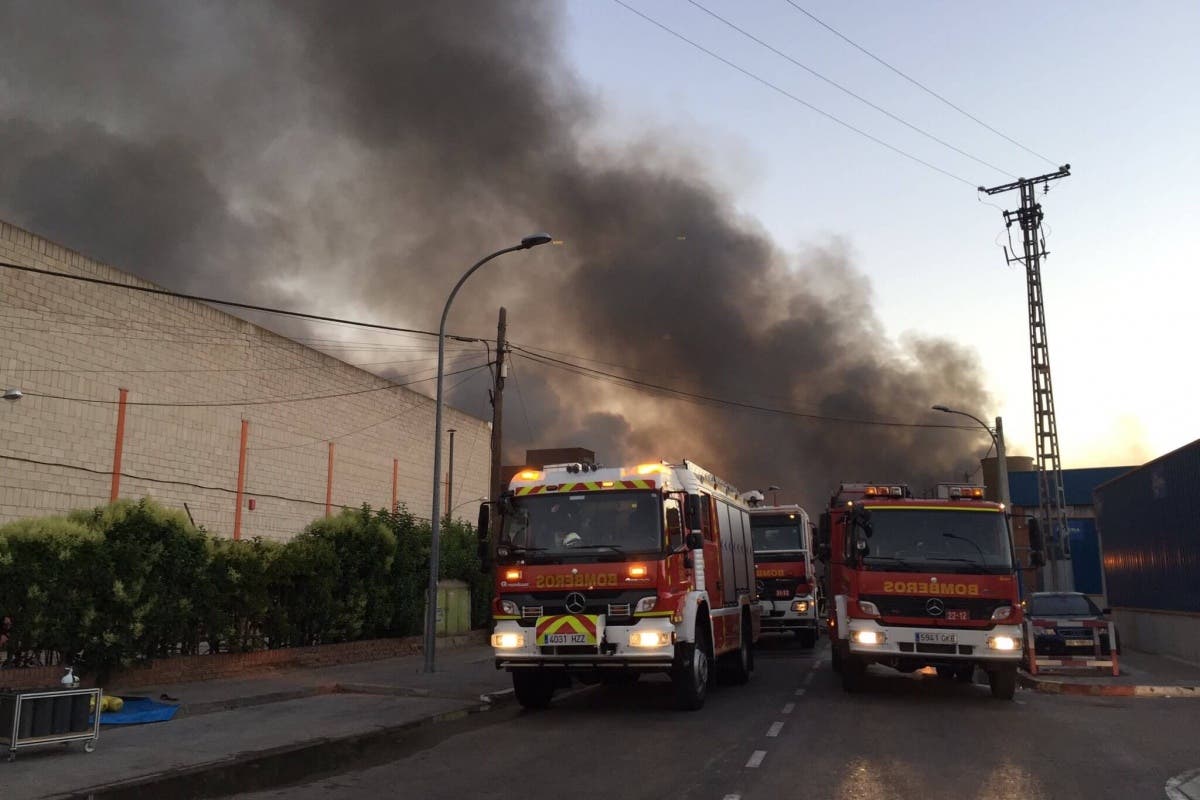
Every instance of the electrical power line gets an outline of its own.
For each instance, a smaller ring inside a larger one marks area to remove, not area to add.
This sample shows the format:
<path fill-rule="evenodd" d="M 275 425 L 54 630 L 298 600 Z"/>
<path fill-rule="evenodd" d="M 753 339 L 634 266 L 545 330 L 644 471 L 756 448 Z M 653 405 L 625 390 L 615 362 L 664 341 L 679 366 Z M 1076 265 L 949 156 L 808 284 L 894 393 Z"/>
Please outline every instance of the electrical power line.
<path fill-rule="evenodd" d="M 261 452 L 293 449 L 308 446 L 314 444 L 342 440 L 401 418 L 419 405 L 415 403 L 407 406 L 399 412 L 380 420 L 358 428 L 328 437 L 312 438 L 307 441 L 287 445 L 252 447 L 246 449 L 252 452 Z M 445 373 L 448 375 L 463 374 L 463 378 L 446 389 L 447 394 L 469 379 L 474 373 L 483 368 L 492 366 L 492 362 L 456 372 Z"/>
<path fill-rule="evenodd" d="M 317 400 L 333 399 L 360 395 L 403 387 L 435 379 L 436 374 L 402 383 L 389 383 L 389 385 L 356 390 L 347 392 L 319 395 L 292 397 L 268 398 L 227 402 L 200 402 L 126 401 L 126 406 L 159 407 L 198 407 L 202 408 L 270 405 Z M 117 405 L 121 401 L 57 395 L 31 392 L 25 392 L 24 396 L 75 402 L 108 405 Z M 480 364 L 470 368 L 444 373 L 445 377 L 481 368 L 486 365 Z"/>
<path fill-rule="evenodd" d="M 688 0 L 689 3 L 725 25 L 828 84 L 893 120 L 937 143 L 984 166 L 1013 178 L 1017 176 L 946 141 L 880 106 L 796 59 L 708 8 L 695 0 Z"/>
<path fill-rule="evenodd" d="M 1057 167 L 1061 162 L 1051 160 L 998 130 L 930 88 L 852 40 L 792 0 L 786 0 L 792 7 L 872 59 L 940 101 L 1003 139 L 1052 166 Z"/>
<path fill-rule="evenodd" d="M 725 406 L 816 421 L 887 427 L 931 429 L 977 430 L 976 426 L 964 426 L 936 423 L 918 423 L 889 420 L 842 417 L 818 414 L 798 410 L 765 406 L 744 401 L 701 394 L 639 380 L 534 353 L 514 346 L 523 358 L 532 362 L 573 372 L 583 376 L 612 382 L 677 397 L 702 404 Z"/>
<path fill-rule="evenodd" d="M 522 391 L 513 364 L 510 359 L 509 366 L 509 372 L 517 392 L 527 430 L 527 441 L 532 442 L 534 437 Z"/>
<path fill-rule="evenodd" d="M 152 287 L 132 285 L 110 280 L 43 269 L 7 262 L 0 262 L 1 268 L 119 288 L 150 294 L 188 300 L 316 321 L 336 323 L 393 332 L 438 336 L 437 332 L 360 321 L 275 308 L 259 305 L 183 293 Z M 482 340 L 477 337 L 467 337 L 454 334 L 445 334 L 448 339 L 465 342 L 478 342 Z"/>
<path fill-rule="evenodd" d="M 885 141 L 805 100 L 763 77 L 737 64 L 633 7 L 623 0 L 612 0 L 617 4 L 674 37 L 774 91 L 849 130 L 901 156 L 975 189 L 979 183 L 970 181 Z"/>

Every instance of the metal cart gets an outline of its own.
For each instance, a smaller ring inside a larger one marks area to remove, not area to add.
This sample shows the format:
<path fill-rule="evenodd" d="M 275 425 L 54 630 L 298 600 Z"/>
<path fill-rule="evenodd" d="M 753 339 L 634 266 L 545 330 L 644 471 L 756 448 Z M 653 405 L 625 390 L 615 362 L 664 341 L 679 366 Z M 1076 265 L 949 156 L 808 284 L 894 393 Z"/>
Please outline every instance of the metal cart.
<path fill-rule="evenodd" d="M 43 690 L 14 690 L 0 692 L 0 745 L 8 745 L 10 761 L 14 760 L 18 749 L 42 745 L 83 741 L 86 753 L 94 751 L 100 728 L 102 689 L 67 688 Z"/>

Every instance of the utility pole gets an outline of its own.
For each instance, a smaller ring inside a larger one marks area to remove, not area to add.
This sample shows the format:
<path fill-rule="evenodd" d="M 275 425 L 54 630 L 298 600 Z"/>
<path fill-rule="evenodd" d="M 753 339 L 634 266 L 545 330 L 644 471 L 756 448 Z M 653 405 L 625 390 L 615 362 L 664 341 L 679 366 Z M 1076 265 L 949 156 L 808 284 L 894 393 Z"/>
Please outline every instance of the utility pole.
<path fill-rule="evenodd" d="M 1049 548 L 1051 589 L 1059 589 L 1060 576 L 1066 589 L 1071 588 L 1065 575 L 1059 576 L 1059 557 L 1069 559 L 1069 532 L 1053 397 L 1040 260 L 1049 254 L 1041 234 L 1042 208 L 1036 200 L 1036 188 L 1039 183 L 1047 191 L 1050 182 L 1070 176 L 1070 164 L 1054 172 L 990 188 L 979 187 L 980 191 L 993 195 L 1019 189 L 1022 206 L 1015 211 L 1003 211 L 1006 226 L 1011 229 L 1013 222 L 1018 222 L 1023 234 L 1023 257 L 1018 257 L 1005 249 L 1006 262 L 1023 264 L 1026 271 L 1032 382 L 1033 388 L 1036 458 L 1039 486 L 1039 516 L 1050 537 Z"/>
<path fill-rule="evenodd" d="M 493 387 L 491 394 L 493 413 L 491 435 L 491 462 L 489 492 L 491 501 L 498 501 L 503 490 L 501 479 L 501 466 L 503 442 L 502 426 L 503 422 L 503 393 L 507 371 L 506 309 L 502 306 L 499 310 L 496 345 L 497 353 Z M 493 529 L 500 518 L 494 505 L 491 520 Z M 489 549 L 494 558 L 496 535 L 490 537 Z"/>

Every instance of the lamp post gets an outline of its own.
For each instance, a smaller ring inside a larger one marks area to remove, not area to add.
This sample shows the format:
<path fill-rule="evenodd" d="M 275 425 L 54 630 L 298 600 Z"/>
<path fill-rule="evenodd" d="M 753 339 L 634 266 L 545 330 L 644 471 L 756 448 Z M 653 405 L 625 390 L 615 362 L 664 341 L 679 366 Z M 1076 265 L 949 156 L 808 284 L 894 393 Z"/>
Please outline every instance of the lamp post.
<path fill-rule="evenodd" d="M 18 401 L 23 397 L 23 393 L 20 389 L 14 388 L 9 388 L 4 390 L 2 397 L 5 400 L 12 402 Z"/>
<path fill-rule="evenodd" d="M 944 405 L 934 405 L 931 409 L 939 412 L 962 415 L 971 419 L 977 423 L 989 433 L 996 448 L 999 483 L 1000 501 L 1011 514 L 1011 501 L 1009 491 L 1009 483 L 1006 462 L 1006 453 L 1003 433 L 1002 418 L 996 417 L 994 429 L 978 418 L 973 415 L 963 411 L 952 409 Z"/>
<path fill-rule="evenodd" d="M 772 506 L 778 506 L 778 492 L 781 487 L 773 484 L 768 487 L 768 491 L 772 491 Z"/>
<path fill-rule="evenodd" d="M 452 303 L 464 282 L 484 264 L 501 255 L 520 250 L 525 250 L 551 242 L 553 237 L 545 233 L 538 233 L 524 237 L 519 244 L 498 250 L 482 258 L 463 274 L 449 294 L 441 317 L 438 336 L 438 352 L 436 386 L 433 465 L 430 568 L 424 638 L 424 672 L 434 672 L 437 608 L 437 589 L 439 569 L 440 533 L 441 444 L 442 430 L 445 326 Z"/>

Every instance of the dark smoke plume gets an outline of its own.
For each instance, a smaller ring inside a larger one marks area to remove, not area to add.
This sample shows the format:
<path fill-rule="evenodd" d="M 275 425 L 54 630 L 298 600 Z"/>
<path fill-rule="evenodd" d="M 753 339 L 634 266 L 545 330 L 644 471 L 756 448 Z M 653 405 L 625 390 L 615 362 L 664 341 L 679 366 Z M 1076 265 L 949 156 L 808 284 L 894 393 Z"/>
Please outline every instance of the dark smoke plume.
<path fill-rule="evenodd" d="M 987 405 L 979 371 L 966 351 L 944 340 L 887 341 L 872 309 L 870 286 L 835 241 L 797 254 L 782 253 L 695 165 L 646 143 L 605 152 L 581 143 L 598 110 L 559 52 L 559 8 L 532 0 L 427 2 L 125 3 L 84 4 L 36 1 L 0 5 L 0 216 L 170 287 L 325 310 L 358 310 L 395 323 L 434 328 L 446 292 L 466 264 L 534 229 L 550 230 L 566 244 L 507 257 L 469 283 L 455 306 L 454 331 L 488 336 L 499 304 L 509 307 L 510 337 L 519 342 L 621 365 L 595 367 L 697 393 L 837 416 L 931 422 L 928 405 L 942 401 L 975 411 Z M 918 486 L 962 475 L 978 442 L 963 432 L 834 424 L 718 407 L 636 391 L 517 359 L 520 398 L 510 381 L 507 456 L 517 461 L 525 446 L 592 446 L 605 461 L 692 457 L 745 488 L 781 484 L 784 497 L 815 505 L 841 479 L 906 479 Z M 468 411 L 487 415 L 483 377 L 459 385 L 453 399 Z"/>

